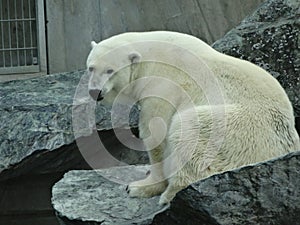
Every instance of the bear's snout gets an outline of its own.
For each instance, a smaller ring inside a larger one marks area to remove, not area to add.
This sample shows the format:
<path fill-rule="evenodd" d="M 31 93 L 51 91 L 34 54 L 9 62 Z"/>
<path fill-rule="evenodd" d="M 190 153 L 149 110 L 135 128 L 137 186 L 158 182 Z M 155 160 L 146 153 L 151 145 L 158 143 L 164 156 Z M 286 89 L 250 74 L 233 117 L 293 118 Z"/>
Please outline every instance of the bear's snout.
<path fill-rule="evenodd" d="M 96 101 L 101 101 L 103 98 L 101 94 L 101 90 L 93 89 L 91 90 L 89 90 L 89 95 Z"/>

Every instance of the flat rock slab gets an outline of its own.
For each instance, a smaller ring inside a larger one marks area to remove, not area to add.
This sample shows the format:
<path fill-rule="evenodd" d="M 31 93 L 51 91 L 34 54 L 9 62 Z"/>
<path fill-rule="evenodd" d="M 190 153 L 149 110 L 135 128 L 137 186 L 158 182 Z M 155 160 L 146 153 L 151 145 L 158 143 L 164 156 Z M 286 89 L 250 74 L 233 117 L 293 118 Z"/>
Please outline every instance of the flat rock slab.
<path fill-rule="evenodd" d="M 77 170 L 71 171 L 65 174 L 63 179 L 54 185 L 52 192 L 52 202 L 53 206 L 56 211 L 61 224 L 83 224 L 92 225 L 100 224 L 104 225 L 139 224 L 151 224 L 153 218 L 156 214 L 165 209 L 158 205 L 159 197 L 146 198 L 142 199 L 134 198 L 129 197 L 126 191 L 126 186 L 129 182 L 141 179 L 145 177 L 148 170 L 148 166 L 126 166 L 100 170 Z"/>
<path fill-rule="evenodd" d="M 76 137 L 84 136 L 88 136 L 92 134 L 93 129 L 104 130 L 112 129 L 111 114 L 111 108 L 100 104 L 95 105 L 95 102 L 87 98 L 88 93 L 85 71 L 74 71 L 74 72 L 55 74 L 26 80 L 22 80 L 0 83 L 0 180 L 10 178 L 12 173 L 19 175 L 33 169 L 35 165 L 28 164 L 28 168 L 24 167 L 16 173 L 14 171 L 16 166 L 30 157 L 37 158 L 45 153 L 60 149 L 63 151 L 64 147 L 74 143 Z M 117 109 L 118 112 L 114 119 L 114 127 L 137 126 L 138 116 L 138 110 L 133 108 L 129 122 L 128 116 L 123 112 L 129 108 L 123 105 L 119 105 Z M 61 166 L 57 164 L 56 169 L 46 172 L 57 172 Z M 74 126 L 76 125 L 79 130 L 74 135 Z M 75 108 L 78 118 L 73 117 Z M 64 161 L 60 160 L 63 166 Z M 34 163 L 38 163 L 37 159 Z"/>
<path fill-rule="evenodd" d="M 242 224 L 255 225 L 263 225 L 267 224 L 278 225 L 300 225 L 300 152 L 295 152 L 276 159 L 215 175 L 195 183 L 178 193 L 170 205 L 163 208 L 158 205 L 159 196 L 147 199 L 130 198 L 125 190 L 127 183 L 145 177 L 148 166 L 137 166 L 117 167 L 103 170 L 77 171 L 68 172 L 52 189 L 52 203 L 62 225 L 121 224 L 146 224 L 163 225 L 167 224 L 178 225 L 184 224 L 189 225 L 199 224 L 210 225 L 238 225 Z"/>

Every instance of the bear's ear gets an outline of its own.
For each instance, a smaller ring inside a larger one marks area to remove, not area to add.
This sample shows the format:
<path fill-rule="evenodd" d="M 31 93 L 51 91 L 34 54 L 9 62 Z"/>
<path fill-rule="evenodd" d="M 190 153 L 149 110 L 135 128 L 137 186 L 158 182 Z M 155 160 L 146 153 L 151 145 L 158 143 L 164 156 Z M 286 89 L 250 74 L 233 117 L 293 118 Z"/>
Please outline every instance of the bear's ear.
<path fill-rule="evenodd" d="M 93 48 L 98 44 L 94 41 L 91 42 L 91 47 Z"/>
<path fill-rule="evenodd" d="M 138 52 L 134 52 L 130 54 L 129 55 L 128 57 L 131 63 L 137 63 L 141 60 L 141 56 Z"/>

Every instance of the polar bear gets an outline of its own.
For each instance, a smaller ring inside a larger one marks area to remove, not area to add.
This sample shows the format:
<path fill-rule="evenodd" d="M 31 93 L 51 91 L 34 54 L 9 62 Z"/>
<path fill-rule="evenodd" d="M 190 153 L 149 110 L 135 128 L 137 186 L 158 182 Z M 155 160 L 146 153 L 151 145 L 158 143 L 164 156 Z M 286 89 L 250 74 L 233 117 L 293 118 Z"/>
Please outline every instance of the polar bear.
<path fill-rule="evenodd" d="M 90 77 L 88 87 L 90 96 L 97 101 L 103 100 L 111 104 L 122 96 L 140 104 L 139 135 L 149 153 L 151 167 L 150 174 L 144 179 L 129 184 L 126 189 L 130 196 L 137 197 L 149 197 L 161 194 L 159 204 L 168 204 L 178 192 L 197 180 L 228 170 L 266 160 L 300 149 L 299 138 L 294 126 L 294 119 L 292 106 L 285 92 L 278 82 L 270 74 L 259 67 L 249 62 L 219 53 L 202 41 L 190 35 L 175 32 L 161 31 L 153 32 L 137 32 L 120 34 L 104 40 L 99 43 L 92 42 L 92 49 L 87 59 L 87 71 Z"/>

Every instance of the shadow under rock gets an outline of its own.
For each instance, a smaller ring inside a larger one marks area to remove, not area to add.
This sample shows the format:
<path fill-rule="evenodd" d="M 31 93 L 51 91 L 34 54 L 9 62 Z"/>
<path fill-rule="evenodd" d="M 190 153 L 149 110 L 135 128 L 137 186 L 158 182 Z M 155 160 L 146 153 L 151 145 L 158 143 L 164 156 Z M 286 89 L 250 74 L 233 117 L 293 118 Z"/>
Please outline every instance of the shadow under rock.
<path fill-rule="evenodd" d="M 14 166 L 8 170 L 2 172 L 0 176 L 0 225 L 59 225 L 57 218 L 51 204 L 51 194 L 52 186 L 62 178 L 65 172 L 76 169 L 91 169 L 91 167 L 82 156 L 75 142 L 59 149 L 52 151 L 43 150 L 28 157 L 19 164 Z M 113 130 L 96 132 L 91 137 L 85 137 L 80 140 L 87 150 L 95 149 L 96 144 L 95 140 L 99 140 L 98 135 L 103 144 L 110 154 L 118 160 L 130 164 L 142 164 L 148 161 L 146 152 L 139 152 L 129 149 L 122 144 L 116 137 Z M 91 154 L 90 157 L 95 157 L 95 154 Z M 102 157 L 101 154 L 96 157 Z M 106 159 L 98 159 L 101 161 Z M 132 132 L 136 133 L 137 131 Z"/>

